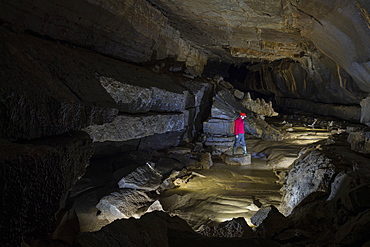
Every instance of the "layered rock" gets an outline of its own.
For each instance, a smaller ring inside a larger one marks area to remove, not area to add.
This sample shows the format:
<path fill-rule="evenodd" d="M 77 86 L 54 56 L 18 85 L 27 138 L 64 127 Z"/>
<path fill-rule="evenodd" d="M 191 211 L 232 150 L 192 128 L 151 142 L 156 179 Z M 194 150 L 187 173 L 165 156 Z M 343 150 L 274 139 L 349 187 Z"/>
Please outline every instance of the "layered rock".
<path fill-rule="evenodd" d="M 169 77 L 157 75 L 149 70 L 144 69 L 93 53 L 87 50 L 67 46 L 22 34 L 16 34 L 3 29 L 1 33 L 1 61 L 3 84 L 0 91 L 3 96 L 1 103 L 0 136 L 11 140 L 32 139 L 64 133 L 74 130 L 118 122 L 118 131 L 123 130 L 121 135 L 116 136 L 114 146 L 127 145 L 129 150 L 154 148 L 154 150 L 178 145 L 183 140 L 189 121 L 192 125 L 188 138 L 200 130 L 199 124 L 207 113 L 207 96 L 213 91 L 209 83 L 200 83 L 187 79 L 183 80 L 191 92 Z M 71 198 L 62 199 L 62 195 L 70 189 L 78 177 L 83 176 L 84 170 L 74 167 L 80 160 L 84 167 L 89 163 L 89 159 L 93 152 L 89 137 L 85 135 L 76 138 L 76 142 L 88 143 L 89 152 L 71 142 L 62 146 L 62 136 L 56 137 L 54 145 L 42 139 L 37 140 L 39 145 L 44 142 L 45 150 L 38 147 L 35 154 L 26 160 L 36 168 L 35 172 L 47 177 L 47 182 L 54 182 L 53 186 L 46 188 L 40 199 L 34 196 L 33 190 L 42 190 L 42 182 L 30 187 L 29 196 L 20 192 L 20 197 L 33 197 L 26 202 L 30 205 L 35 201 L 35 210 L 31 211 L 26 205 L 21 216 L 12 210 L 11 199 L 4 197 L 4 210 L 13 216 L 15 231 L 5 231 L 1 242 L 19 244 L 24 235 L 40 235 L 51 232 L 56 225 L 53 215 L 57 212 L 60 204 L 66 208 L 61 210 L 57 217 L 68 219 L 77 213 L 68 209 Z M 29 183 L 25 176 L 28 168 L 14 169 L 19 162 L 15 158 L 23 159 L 32 150 L 23 142 L 5 144 L 10 146 L 15 145 L 19 151 L 9 163 L 13 167 L 5 174 L 18 172 L 21 177 L 18 182 L 23 189 Z M 119 84 L 127 89 L 121 91 L 121 100 L 117 100 L 110 88 Z M 45 199 L 50 207 L 42 214 L 37 203 L 44 203 Z M 143 102 L 144 97 L 135 97 L 135 91 L 152 97 Z M 91 229 L 99 228 L 103 222 L 91 222 Z M 58 178 L 64 176 L 73 176 L 68 183 Z M 92 197 L 102 198 L 101 192 L 94 190 Z M 55 164 L 52 169 L 45 164 L 51 159 Z M 116 115 L 124 111 L 128 114 L 136 113 L 140 115 Z M 92 218 L 81 218 L 84 224 Z M 90 204 L 92 198 L 82 196 Z M 97 134 L 101 141 L 108 139 Z M 109 154 L 117 152 L 109 147 Z M 81 154 L 70 154 L 70 149 Z M 191 117 L 186 109 L 193 111 Z M 96 215 L 96 210 L 87 213 Z M 125 99 L 135 100 L 127 103 Z M 81 210 L 76 214 L 81 217 Z M 21 222 L 19 227 L 15 221 Z M 54 148 L 47 148 L 50 144 Z M 124 147 L 122 151 L 128 151 Z"/>
<path fill-rule="evenodd" d="M 127 81 L 140 85 L 140 81 L 145 81 L 127 76 L 123 82 L 116 81 L 112 78 L 100 77 L 100 82 L 102 85 L 117 103 L 120 112 L 135 113 L 143 113 L 152 111 L 155 112 L 183 112 L 185 109 L 186 103 L 185 99 L 186 97 L 185 93 L 181 93 L 172 92 L 152 86 L 148 88 L 128 84 Z M 171 84 L 169 77 L 160 78 L 165 84 Z M 153 84 L 153 81 L 148 83 Z M 157 80 L 156 83 L 160 83 Z M 159 77 L 155 78 L 159 79 Z"/>
<path fill-rule="evenodd" d="M 245 133 L 250 134 L 258 138 L 261 138 L 265 140 L 280 140 L 282 137 L 282 133 L 277 129 L 272 127 L 265 121 L 259 118 L 255 117 L 254 113 L 246 109 L 238 102 L 236 100 L 230 92 L 225 90 L 220 90 L 213 99 L 213 104 L 211 110 L 211 118 L 204 122 L 203 129 L 204 133 L 207 135 L 206 144 L 214 147 L 216 154 L 224 153 L 231 148 L 234 140 L 233 127 L 233 121 L 237 118 L 239 113 L 243 112 L 247 114 L 247 116 L 244 120 L 245 126 Z"/>
<path fill-rule="evenodd" d="M 116 117 L 114 121 L 110 123 L 101 125 L 92 125 L 84 129 L 90 135 L 94 142 L 115 141 L 126 141 L 134 139 L 138 139 L 155 134 L 162 134 L 167 132 L 184 130 L 185 126 L 186 114 L 175 114 L 161 115 L 157 115 L 139 116 L 125 116 L 121 115 Z"/>
<path fill-rule="evenodd" d="M 343 119 L 352 122 L 359 123 L 361 118 L 361 111 L 362 111 L 360 106 L 351 106 L 341 105 L 327 104 L 317 103 L 299 99 L 280 98 L 277 101 L 279 105 L 284 107 L 289 106 L 290 109 L 298 109 L 302 110 L 306 112 L 310 112 L 321 115 L 326 116 L 335 117 L 333 118 Z"/>
<path fill-rule="evenodd" d="M 91 124 L 101 124 L 112 121 L 117 113 L 116 105 L 107 92 L 101 87 L 94 74 L 94 66 L 98 72 L 98 65 L 90 61 L 94 55 L 77 49 L 72 49 L 58 44 L 24 35 L 17 35 L 2 28 L 0 40 L 1 44 L 0 61 L 2 69 L 0 73 L 2 78 L 0 92 L 1 96 L 0 111 L 1 115 L 0 126 L 0 136 L 9 139 L 29 139 L 64 133 L 72 129 L 80 129 Z"/>
<path fill-rule="evenodd" d="M 81 1 L 77 4 L 73 1 L 66 1 L 59 4 L 42 0 L 37 1 L 19 2 L 6 1 L 2 2 L 1 13 L 1 19 L 11 24 L 12 28 L 19 31 L 28 30 L 39 35 L 85 47 L 116 58 L 137 63 L 164 59 L 170 57 L 176 57 L 178 61 L 184 62 L 194 75 L 200 75 L 207 60 L 205 53 L 195 47 L 192 43 L 181 38 L 180 33 L 172 27 L 168 19 L 160 11 L 144 0 L 136 1 L 131 0 L 121 1 L 112 0 L 107 2 L 95 1 Z"/>
<path fill-rule="evenodd" d="M 1 3 L 1 19 L 6 26 L 19 32 L 26 31 L 42 36 L 91 49 L 103 54 L 136 63 L 150 63 L 155 62 L 157 66 L 165 61 L 185 62 L 188 74 L 201 75 L 208 58 L 223 63 L 248 64 L 248 69 L 254 72 L 244 81 L 238 81 L 245 87 L 256 89 L 265 94 L 286 98 L 298 98 L 319 103 L 336 104 L 359 107 L 360 102 L 370 91 L 369 82 L 369 63 L 368 59 L 370 51 L 366 45 L 370 40 L 368 29 L 369 11 L 369 4 L 364 1 L 350 2 L 316 0 L 312 2 L 300 1 L 272 1 L 261 4 L 251 0 L 236 4 L 231 1 L 221 1 L 213 2 L 211 7 L 207 2 L 198 3 L 188 2 L 169 2 L 157 0 L 123 1 L 111 0 L 107 2 L 82 0 L 77 4 L 70 0 L 59 4 L 42 0 L 17 3 L 8 0 Z M 362 123 L 366 123 L 367 110 L 364 108 L 361 115 Z M 172 66 L 171 72 L 178 71 L 177 67 Z"/>

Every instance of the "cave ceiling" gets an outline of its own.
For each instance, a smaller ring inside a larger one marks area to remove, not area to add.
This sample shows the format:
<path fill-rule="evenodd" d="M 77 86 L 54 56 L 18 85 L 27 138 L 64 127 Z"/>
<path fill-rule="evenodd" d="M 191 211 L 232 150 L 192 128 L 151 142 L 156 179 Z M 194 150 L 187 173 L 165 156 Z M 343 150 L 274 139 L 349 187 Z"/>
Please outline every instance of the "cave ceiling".
<path fill-rule="evenodd" d="M 164 15 L 167 16 L 173 26 L 180 31 L 182 36 L 208 52 L 213 56 L 225 60 L 245 61 L 256 60 L 274 60 L 288 57 L 289 58 L 299 57 L 307 46 L 310 44 L 310 40 L 300 34 L 300 29 L 294 26 L 293 9 L 297 8 L 288 1 L 279 1 L 271 0 L 262 2 L 254 0 L 238 1 L 173 1 L 149 0 L 154 6 L 161 10 Z"/>
<path fill-rule="evenodd" d="M 163 61 L 167 61 L 167 68 L 181 64 L 185 72 L 195 77 L 200 76 L 212 77 L 217 74 L 227 77 L 230 64 L 237 66 L 247 63 L 247 69 L 257 75 L 244 80 L 243 91 L 254 91 L 267 95 L 274 95 L 279 98 L 289 98 L 328 104 L 355 105 L 362 108 L 361 117 L 368 116 L 367 111 L 370 100 L 364 101 L 370 92 L 370 2 L 366 0 L 217 0 L 210 1 L 200 0 L 194 1 L 164 0 L 66 0 L 61 2 L 42 0 L 25 0 L 21 1 L 3 0 L 0 4 L 0 23 L 12 30 L 20 33 L 24 32 L 78 47 L 82 47 L 107 56 L 138 65 L 155 66 L 162 68 Z M 223 71 L 218 68 L 225 64 Z M 204 73 L 207 68 L 211 73 Z"/>

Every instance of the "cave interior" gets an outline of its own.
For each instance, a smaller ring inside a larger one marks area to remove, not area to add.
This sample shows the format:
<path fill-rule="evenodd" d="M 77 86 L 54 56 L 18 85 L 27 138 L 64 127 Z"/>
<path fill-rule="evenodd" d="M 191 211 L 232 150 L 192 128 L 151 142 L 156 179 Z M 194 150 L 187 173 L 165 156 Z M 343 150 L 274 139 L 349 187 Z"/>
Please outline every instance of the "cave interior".
<path fill-rule="evenodd" d="M 160 246 L 370 246 L 370 95 L 370 2 L 363 0 L 239 0 L 190 1 L 136 0 L 67 0 L 63 1 L 31 0 L 1 0 L 0 5 L 0 119 L 1 211 L 1 246 Z M 234 135 L 232 131 L 233 122 L 241 112 L 246 113 L 245 126 L 248 155 L 232 154 Z M 218 218 L 209 216 L 208 211 L 218 211 Z"/>

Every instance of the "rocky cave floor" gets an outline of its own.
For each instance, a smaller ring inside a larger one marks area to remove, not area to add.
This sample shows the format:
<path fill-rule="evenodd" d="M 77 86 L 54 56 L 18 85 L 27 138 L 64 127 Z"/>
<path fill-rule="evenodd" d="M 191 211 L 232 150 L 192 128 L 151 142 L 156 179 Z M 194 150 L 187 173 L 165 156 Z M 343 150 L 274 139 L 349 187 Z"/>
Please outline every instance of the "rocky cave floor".
<path fill-rule="evenodd" d="M 346 129 L 359 127 L 347 122 L 337 121 L 318 120 L 316 126 L 309 126 L 315 121 L 315 116 L 303 118 L 299 114 L 277 118 L 266 119 L 269 123 L 285 132 L 285 138 L 281 141 L 266 141 L 247 136 L 247 146 L 252 158 L 252 165 L 227 165 L 221 155 L 212 155 L 212 147 L 207 147 L 195 153 L 196 145 L 190 144 L 168 150 L 147 152 L 139 151 L 131 151 L 123 153 L 117 153 L 108 157 L 93 157 L 85 175 L 78 181 L 65 200 L 58 215 L 64 215 L 63 219 L 51 238 L 60 239 L 68 245 L 83 246 L 100 246 L 97 240 L 89 233 L 106 231 L 113 221 L 119 218 L 132 218 L 128 222 L 141 216 L 157 210 L 166 212 L 169 216 L 180 216 L 193 230 L 209 237 L 230 237 L 216 229 L 221 222 L 228 222 L 243 219 L 254 232 L 247 234 L 240 229 L 241 223 L 237 228 L 228 226 L 234 232 L 231 237 L 242 237 L 271 239 L 275 242 L 258 242 L 259 246 L 315 246 L 314 240 L 305 240 L 307 236 L 300 242 L 292 237 L 277 237 L 276 232 L 269 234 L 272 230 L 265 226 L 256 226 L 256 218 L 253 223 L 251 219 L 261 208 L 271 207 L 281 209 L 283 197 L 282 188 L 286 180 L 287 171 L 303 150 L 305 150 L 329 143 L 331 147 L 326 152 L 336 152 L 351 159 L 360 160 L 362 164 L 369 164 L 370 157 L 353 152 L 346 140 Z M 182 234 L 170 237 L 168 232 L 167 237 L 172 239 L 170 246 L 189 246 L 179 243 L 180 239 L 190 241 Z M 211 241 L 198 246 L 222 246 L 223 241 L 215 243 Z M 28 241 L 29 246 L 42 246 L 33 241 Z M 96 245 L 88 244 L 87 239 L 95 239 Z M 279 217 L 268 224 L 280 224 Z M 295 230 L 294 236 L 307 234 Z M 157 171 L 154 175 L 150 173 L 153 167 Z M 205 157 L 200 154 L 209 152 L 210 155 Z M 140 170 L 140 167 L 151 168 L 148 170 Z M 123 187 L 122 177 L 126 179 Z M 309 234 L 310 238 L 316 234 Z"/>

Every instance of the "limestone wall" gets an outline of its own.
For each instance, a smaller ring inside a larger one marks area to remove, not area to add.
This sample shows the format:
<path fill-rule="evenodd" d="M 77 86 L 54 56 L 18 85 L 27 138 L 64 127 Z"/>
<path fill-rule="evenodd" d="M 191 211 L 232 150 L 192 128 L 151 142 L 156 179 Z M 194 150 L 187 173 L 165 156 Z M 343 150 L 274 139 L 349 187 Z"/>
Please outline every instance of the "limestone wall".
<path fill-rule="evenodd" d="M 209 107 L 207 99 L 212 90 L 211 84 L 187 78 L 174 78 L 157 74 L 147 69 L 125 63 L 82 48 L 78 48 L 24 34 L 20 34 L 1 28 L 0 37 L 0 65 L 1 69 L 0 94 L 0 154 L 2 162 L 0 172 L 3 180 L 1 184 L 3 216 L 1 224 L 2 231 L 1 242 L 2 246 L 16 246 L 28 235 L 48 234 L 52 232 L 60 215 L 55 215 L 63 198 L 77 180 L 83 175 L 93 153 L 93 140 L 103 142 L 109 140 L 113 142 L 132 141 L 135 149 L 150 147 L 155 150 L 178 144 L 186 138 L 191 139 L 200 128 Z M 110 78 L 113 86 L 109 87 L 102 82 L 102 78 Z M 83 129 L 87 130 L 95 128 L 90 134 L 74 131 Z M 107 130 L 106 126 L 116 127 Z M 106 138 L 107 134 L 115 138 Z M 119 86 L 125 90 L 117 90 Z"/>

